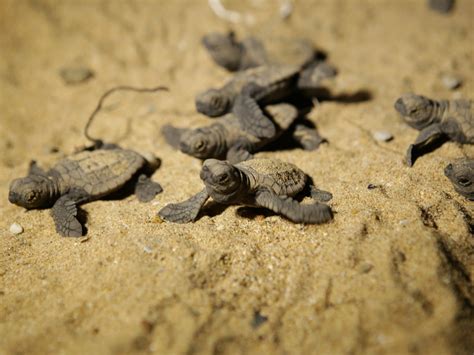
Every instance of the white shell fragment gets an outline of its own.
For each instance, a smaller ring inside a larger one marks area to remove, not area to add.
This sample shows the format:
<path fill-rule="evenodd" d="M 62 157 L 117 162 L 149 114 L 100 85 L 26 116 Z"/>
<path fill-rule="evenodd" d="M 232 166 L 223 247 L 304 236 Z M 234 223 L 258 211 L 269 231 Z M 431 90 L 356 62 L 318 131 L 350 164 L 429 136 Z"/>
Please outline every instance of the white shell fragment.
<path fill-rule="evenodd" d="M 12 233 L 14 235 L 18 235 L 22 233 L 23 233 L 24 229 L 23 228 L 20 224 L 16 223 L 12 223 L 9 229 L 10 233 Z"/>
<path fill-rule="evenodd" d="M 393 139 L 393 135 L 390 132 L 386 131 L 377 131 L 373 133 L 373 138 L 378 141 L 385 142 L 391 141 Z"/>
<path fill-rule="evenodd" d="M 441 79 L 444 87 L 450 90 L 454 90 L 460 87 L 462 83 L 461 79 L 458 77 L 454 75 L 450 74 L 444 74 Z"/>

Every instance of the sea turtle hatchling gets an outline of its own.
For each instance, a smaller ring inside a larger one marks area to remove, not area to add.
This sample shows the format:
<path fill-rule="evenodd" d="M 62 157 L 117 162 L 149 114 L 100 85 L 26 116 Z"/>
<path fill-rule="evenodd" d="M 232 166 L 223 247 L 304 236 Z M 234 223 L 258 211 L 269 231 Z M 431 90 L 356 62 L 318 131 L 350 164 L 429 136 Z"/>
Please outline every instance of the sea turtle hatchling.
<path fill-rule="evenodd" d="M 474 144 L 474 106 L 472 100 L 433 100 L 420 95 L 410 94 L 405 94 L 398 99 L 395 103 L 395 108 L 403 117 L 406 122 L 412 127 L 421 131 L 414 143 L 409 146 L 406 155 L 406 161 L 409 166 L 413 166 L 417 153 L 430 145 L 434 141 L 444 137 L 450 140 L 464 144 Z"/>
<path fill-rule="evenodd" d="M 9 192 L 9 201 L 27 209 L 34 209 L 52 207 L 52 215 L 58 233 L 63 236 L 80 237 L 83 233 L 83 228 L 77 217 L 78 213 L 77 205 L 90 201 L 99 199 L 118 190 L 129 182 L 133 182 L 135 186 L 135 193 L 140 201 L 145 202 L 150 201 L 163 190 L 160 184 L 152 181 L 148 176 L 159 167 L 160 161 L 155 157 L 151 155 L 144 156 L 132 150 L 120 148 L 117 144 L 105 143 L 101 140 L 91 136 L 88 131 L 94 119 L 101 108 L 106 98 L 117 91 L 152 92 L 168 90 L 166 87 L 138 88 L 127 86 L 117 86 L 105 92 L 101 97 L 95 109 L 89 117 L 84 130 L 85 137 L 93 143 L 92 147 L 83 149 L 59 161 L 49 170 L 45 171 L 38 166 L 35 161 L 31 161 L 28 176 L 11 181 Z M 139 175 L 140 169 L 145 173 Z M 138 179 L 132 179 L 138 175 Z"/>
<path fill-rule="evenodd" d="M 282 103 L 283 104 L 268 105 L 264 109 L 277 128 L 275 136 L 268 138 L 259 138 L 241 129 L 240 123 L 235 117 L 233 113 L 229 113 L 215 120 L 212 124 L 193 129 L 179 128 L 167 125 L 162 128 L 162 132 L 170 145 L 186 154 L 193 156 L 199 159 L 225 159 L 234 164 L 252 158 L 252 154 L 260 150 L 265 146 L 279 138 L 291 128 L 292 134 L 291 138 L 306 150 L 315 150 L 325 139 L 321 137 L 315 128 L 309 127 L 301 123 L 294 124 L 299 116 L 298 110 L 290 104 Z"/>
<path fill-rule="evenodd" d="M 90 201 L 99 199 L 116 191 L 122 187 L 134 177 L 143 168 L 157 169 L 159 161 L 153 158 L 148 161 L 141 155 L 132 150 L 117 148 L 106 149 L 86 150 L 69 156 L 59 161 L 49 171 L 44 171 L 33 162 L 30 165 L 28 176 L 13 180 L 10 186 L 9 195 L 9 201 L 27 209 L 34 209 L 52 207 L 52 215 L 58 233 L 63 236 L 80 237 L 83 233 L 83 228 L 77 217 L 77 205 Z M 150 180 L 146 175 L 141 174 L 135 184 L 135 192 L 140 201 L 146 202 L 151 200 L 163 190 L 159 184 Z"/>
<path fill-rule="evenodd" d="M 321 81 L 326 78 L 333 77 L 336 73 L 334 69 L 326 63 L 318 62 L 303 68 L 296 65 L 265 65 L 239 72 L 219 88 L 210 89 L 197 95 L 196 102 L 197 111 L 211 117 L 218 117 L 232 111 L 241 123 L 241 127 L 252 135 L 263 138 L 273 137 L 276 132 L 276 128 L 272 121 L 264 115 L 259 105 L 264 105 L 277 102 L 301 89 L 316 91 L 321 89 Z"/>
<path fill-rule="evenodd" d="M 447 165 L 444 171 L 445 174 L 449 179 L 453 185 L 455 190 L 460 194 L 470 200 L 474 202 L 474 159 L 467 158 L 463 158 L 455 161 Z"/>
<path fill-rule="evenodd" d="M 194 221 L 205 202 L 211 196 L 216 203 L 243 205 L 267 208 L 297 223 L 324 223 L 332 219 L 333 215 L 330 207 L 324 203 L 316 202 L 309 204 L 303 204 L 292 198 L 310 187 L 310 178 L 301 170 L 293 164 L 271 159 L 253 159 L 233 165 L 226 161 L 221 161 L 213 159 L 207 159 L 203 164 L 200 176 L 205 185 L 204 189 L 184 202 L 167 205 L 159 211 L 159 216 L 165 220 L 178 223 L 186 223 Z M 329 193 L 313 188 L 311 192 L 313 197 L 320 201 L 328 201 L 333 196 Z"/>
<path fill-rule="evenodd" d="M 215 63 L 231 72 L 243 70 L 263 65 L 274 64 L 288 64 L 302 66 L 308 64 L 322 54 L 318 53 L 310 41 L 306 39 L 287 39 L 280 37 L 271 37 L 266 39 L 265 44 L 258 38 L 253 36 L 247 37 L 240 41 L 236 38 L 235 33 L 231 31 L 226 33 L 211 32 L 202 37 L 202 43 Z"/>

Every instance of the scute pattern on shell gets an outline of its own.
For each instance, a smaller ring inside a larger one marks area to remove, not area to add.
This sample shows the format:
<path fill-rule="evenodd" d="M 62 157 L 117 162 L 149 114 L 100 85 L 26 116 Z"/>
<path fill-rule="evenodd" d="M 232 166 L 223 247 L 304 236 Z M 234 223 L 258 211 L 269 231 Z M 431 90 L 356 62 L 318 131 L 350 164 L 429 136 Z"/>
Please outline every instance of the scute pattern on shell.
<path fill-rule="evenodd" d="M 303 190 L 307 182 L 307 175 L 301 170 L 293 164 L 274 159 L 253 159 L 238 164 L 235 166 L 250 174 L 256 179 L 254 188 L 259 187 L 269 187 L 276 193 L 279 195 L 293 196 Z"/>
<path fill-rule="evenodd" d="M 226 87 L 232 87 L 237 93 L 248 83 L 253 82 L 263 87 L 266 87 L 275 83 L 287 80 L 299 73 L 300 67 L 292 65 L 269 65 L 250 69 L 236 74 L 231 80 L 227 82 Z"/>
<path fill-rule="evenodd" d="M 144 158 L 134 151 L 122 149 L 85 151 L 66 158 L 57 163 L 53 168 L 60 176 L 64 184 L 70 188 L 78 187 L 83 189 L 94 198 L 111 192 L 123 186 L 145 163 Z"/>

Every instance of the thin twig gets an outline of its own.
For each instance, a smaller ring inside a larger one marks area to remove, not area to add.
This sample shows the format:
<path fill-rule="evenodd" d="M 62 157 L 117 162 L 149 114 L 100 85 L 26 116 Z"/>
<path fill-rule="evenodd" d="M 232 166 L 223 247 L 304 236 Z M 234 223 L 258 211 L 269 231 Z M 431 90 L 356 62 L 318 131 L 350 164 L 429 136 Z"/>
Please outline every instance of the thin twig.
<path fill-rule="evenodd" d="M 168 87 L 160 86 L 152 88 L 139 88 L 128 86 L 117 86 L 105 92 L 101 97 L 96 107 L 90 116 L 85 126 L 84 133 L 85 137 L 89 140 L 95 144 L 103 142 L 101 140 L 91 137 L 88 132 L 90 126 L 93 120 L 97 113 L 101 110 L 103 103 L 108 96 L 117 91 L 131 91 L 143 93 L 146 92 L 169 91 Z"/>

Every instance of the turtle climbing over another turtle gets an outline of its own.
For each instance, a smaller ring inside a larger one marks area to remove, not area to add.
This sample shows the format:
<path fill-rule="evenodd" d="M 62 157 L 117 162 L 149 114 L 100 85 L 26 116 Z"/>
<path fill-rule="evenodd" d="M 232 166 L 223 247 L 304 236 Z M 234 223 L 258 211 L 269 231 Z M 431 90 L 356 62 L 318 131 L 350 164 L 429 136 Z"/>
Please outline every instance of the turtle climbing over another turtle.
<path fill-rule="evenodd" d="M 272 121 L 264 115 L 259 105 L 264 105 L 278 102 L 301 89 L 308 90 L 316 90 L 320 88 L 321 81 L 326 78 L 332 77 L 336 74 L 334 69 L 326 63 L 317 63 L 306 68 L 294 65 L 265 65 L 239 72 L 235 75 L 221 87 L 207 90 L 196 96 L 196 105 L 197 111 L 211 117 L 218 117 L 232 111 L 240 121 L 242 129 L 255 136 L 262 138 L 270 138 L 276 134 L 276 128 Z"/>
<path fill-rule="evenodd" d="M 405 94 L 398 99 L 395 103 L 395 108 L 403 117 L 405 121 L 412 127 L 421 131 L 414 143 L 409 146 L 406 156 L 406 161 L 409 166 L 413 165 L 416 158 L 415 155 L 422 149 L 427 147 L 433 142 L 443 137 L 462 144 L 474 144 L 474 106 L 472 100 L 442 100 L 436 101 L 420 95 L 410 94 Z"/>
<path fill-rule="evenodd" d="M 314 47 L 310 41 L 306 39 L 286 39 L 279 37 L 276 38 L 272 37 L 265 41 L 265 45 L 259 38 L 251 36 L 238 41 L 234 32 L 223 33 L 212 32 L 203 36 L 202 43 L 215 63 L 231 72 L 239 71 L 263 65 L 274 64 L 287 64 L 296 65 L 301 67 L 320 57 L 324 57 L 321 52 L 316 51 Z"/>
<path fill-rule="evenodd" d="M 264 112 L 270 117 L 277 128 L 275 136 L 268 138 L 259 138 L 243 130 L 240 123 L 232 112 L 216 119 L 212 124 L 194 129 L 176 128 L 168 124 L 162 128 L 162 132 L 169 144 L 184 153 L 200 159 L 225 159 L 234 164 L 252 158 L 252 154 L 279 138 L 293 126 L 292 138 L 307 150 L 313 150 L 326 140 L 318 134 L 316 129 L 308 127 L 302 124 L 293 125 L 299 116 L 298 110 L 292 105 L 286 103 L 264 106 Z"/>
<path fill-rule="evenodd" d="M 186 223 L 194 221 L 205 202 L 210 196 L 215 202 L 227 205 L 233 204 L 267 208 L 279 214 L 296 223 L 308 223 L 315 224 L 329 222 L 333 217 L 331 207 L 318 201 L 311 204 L 303 204 L 292 198 L 311 187 L 311 194 L 315 200 L 325 202 L 331 200 L 332 194 L 310 186 L 310 178 L 301 170 L 292 164 L 272 159 L 252 159 L 233 165 L 226 161 L 221 161 L 214 159 L 209 159 L 204 162 L 200 175 L 205 185 L 204 189 L 184 202 L 167 205 L 159 211 L 159 216 L 165 220 L 177 223 Z"/>
<path fill-rule="evenodd" d="M 449 179 L 457 192 L 471 201 L 474 201 L 474 159 L 467 158 L 463 158 L 456 161 L 447 165 L 444 171 L 445 174 Z"/>

